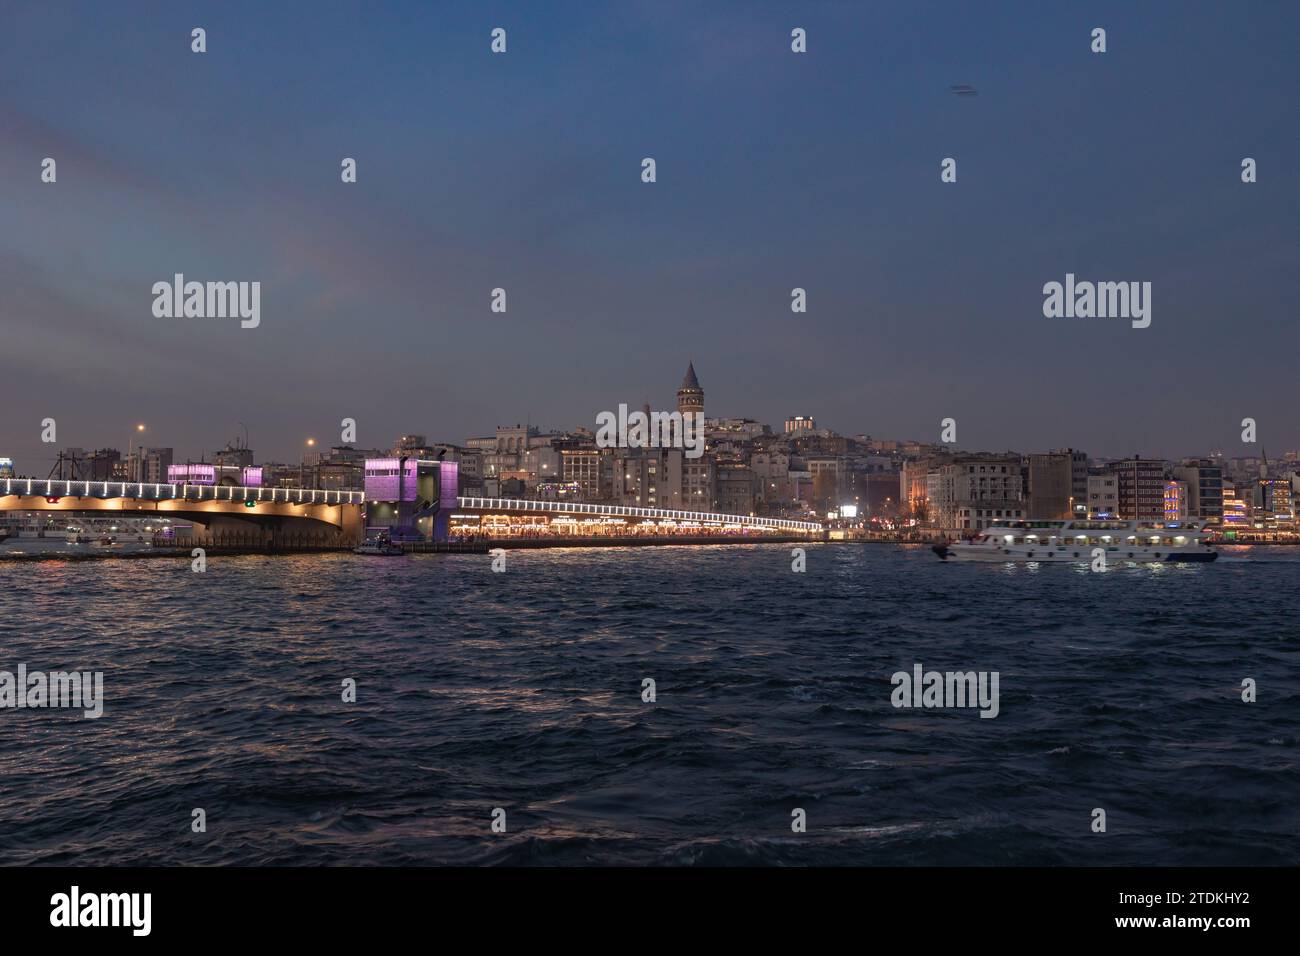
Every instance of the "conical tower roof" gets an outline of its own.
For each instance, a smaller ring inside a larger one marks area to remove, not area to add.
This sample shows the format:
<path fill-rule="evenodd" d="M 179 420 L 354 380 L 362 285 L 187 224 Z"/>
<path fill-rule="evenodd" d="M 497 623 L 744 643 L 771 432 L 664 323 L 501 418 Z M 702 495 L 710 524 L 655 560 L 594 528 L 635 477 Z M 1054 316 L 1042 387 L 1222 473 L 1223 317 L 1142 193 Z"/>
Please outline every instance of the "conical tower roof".
<path fill-rule="evenodd" d="M 688 369 L 682 383 L 682 388 L 700 390 L 700 385 L 694 369 L 692 360 L 688 365 Z"/>

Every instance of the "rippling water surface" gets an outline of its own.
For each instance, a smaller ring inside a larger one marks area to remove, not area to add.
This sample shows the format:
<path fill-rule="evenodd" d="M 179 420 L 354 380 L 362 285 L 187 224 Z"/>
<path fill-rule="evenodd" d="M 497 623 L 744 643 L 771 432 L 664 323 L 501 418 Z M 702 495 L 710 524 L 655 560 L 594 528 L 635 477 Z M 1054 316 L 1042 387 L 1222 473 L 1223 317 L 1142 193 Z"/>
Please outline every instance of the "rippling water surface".
<path fill-rule="evenodd" d="M 807 573 L 792 573 L 789 545 L 515 551 L 500 575 L 483 555 L 213 557 L 202 575 L 177 560 L 0 563 L 0 668 L 104 670 L 106 707 L 100 720 L 53 710 L 0 710 L 0 842 L 7 863 L 105 864 L 1293 864 L 1300 860 L 1300 639 L 1296 617 L 1300 550 L 1229 548 L 1215 565 L 1135 567 L 1094 574 L 1085 568 L 943 564 L 922 547 L 810 545 Z M 919 662 L 929 669 L 999 671 L 1001 714 L 892 708 L 890 675 Z M 1092 808 L 1107 810 L 1107 833 L 1090 832 Z M 508 833 L 490 832 L 494 807 L 506 809 Z M 1241 702 L 1244 677 L 1258 681 L 1258 703 Z M 791 810 L 806 809 L 808 833 L 791 832 Z M 191 833 L 191 809 L 207 811 L 207 833 Z M 657 703 L 641 702 L 644 677 L 657 681 Z M 345 677 L 358 683 L 356 704 L 340 701 Z"/>

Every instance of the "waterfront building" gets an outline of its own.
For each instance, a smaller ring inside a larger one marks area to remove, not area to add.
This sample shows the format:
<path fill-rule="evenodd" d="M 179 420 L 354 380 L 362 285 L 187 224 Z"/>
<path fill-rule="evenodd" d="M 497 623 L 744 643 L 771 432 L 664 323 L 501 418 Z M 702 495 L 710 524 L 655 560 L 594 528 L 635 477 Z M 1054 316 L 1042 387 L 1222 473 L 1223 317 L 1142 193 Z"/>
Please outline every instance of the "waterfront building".
<path fill-rule="evenodd" d="M 579 500 L 596 503 L 608 501 L 612 495 L 614 456 L 611 451 L 589 447 L 563 449 L 560 453 L 562 480 L 566 483 L 575 483 L 579 488 Z"/>
<path fill-rule="evenodd" d="M 376 449 L 366 450 L 358 449 L 350 445 L 337 445 L 323 451 L 312 451 L 304 455 L 301 481 L 303 487 L 324 490 L 359 490 L 364 486 L 365 464 L 368 459 L 385 457 L 385 452 Z"/>
<path fill-rule="evenodd" d="M 1184 458 L 1173 471 L 1174 477 L 1188 484 L 1188 516 L 1216 523 L 1221 521 L 1224 511 L 1223 469 L 1220 461 L 1213 458 Z"/>
<path fill-rule="evenodd" d="M 483 453 L 477 449 L 458 447 L 455 455 L 449 454 L 445 457 L 449 460 L 455 460 L 459 462 L 459 484 L 462 494 L 470 493 L 475 494 L 479 493 L 483 480 Z"/>
<path fill-rule="evenodd" d="M 1286 478 L 1276 478 L 1264 477 L 1256 480 L 1254 491 L 1254 515 L 1255 523 L 1263 523 L 1272 528 L 1289 528 L 1294 526 L 1295 520 L 1291 481 Z"/>
<path fill-rule="evenodd" d="M 1000 521 L 1021 519 L 1025 517 L 1024 487 L 1020 455 L 963 455 L 927 474 L 927 491 L 930 526 L 951 533 L 981 530 Z"/>
<path fill-rule="evenodd" d="M 897 473 L 871 473 L 866 475 L 863 483 L 858 486 L 858 493 L 854 496 L 859 508 L 859 516 L 895 519 L 899 517 L 902 508 L 899 493 L 900 481 Z"/>
<path fill-rule="evenodd" d="M 755 420 L 744 418 L 733 418 L 729 419 L 706 419 L 704 423 L 706 436 L 711 440 L 724 441 L 730 440 L 742 444 L 749 443 L 754 439 L 771 433 L 770 427 Z"/>
<path fill-rule="evenodd" d="M 1074 516 L 1075 493 L 1074 474 L 1074 458 L 1070 451 L 1026 455 L 1024 459 L 1023 470 L 1027 496 L 1026 509 L 1029 519 L 1065 520 Z"/>
<path fill-rule="evenodd" d="M 492 478 L 496 479 L 516 473 L 519 469 L 519 455 L 515 453 L 505 453 L 493 451 L 481 453 L 482 471 L 484 479 Z"/>
<path fill-rule="evenodd" d="M 259 468 L 261 469 L 262 487 L 275 488 L 302 488 L 303 471 L 301 466 L 277 462 L 264 462 Z"/>
<path fill-rule="evenodd" d="M 96 450 L 84 459 L 84 467 L 80 476 L 82 480 L 104 481 L 125 480 L 124 467 L 119 450 L 111 448 L 102 448 Z"/>
<path fill-rule="evenodd" d="M 689 458 L 682 452 L 681 466 L 681 495 L 671 507 L 702 511 L 714 510 L 712 504 L 716 499 L 717 465 L 715 454 L 707 453 L 697 458 Z M 749 515 L 753 510 L 751 501 L 750 510 L 736 513 Z"/>
<path fill-rule="evenodd" d="M 1230 480 L 1225 480 L 1222 485 L 1222 525 L 1225 529 L 1248 529 L 1252 526 L 1253 520 L 1251 504 L 1240 492 L 1237 484 Z"/>
<path fill-rule="evenodd" d="M 790 456 L 786 453 L 773 450 L 753 453 L 750 459 L 750 466 L 755 476 L 756 492 L 756 507 L 767 513 L 782 513 L 790 508 L 796 498 L 790 476 Z"/>
<path fill-rule="evenodd" d="M 714 507 L 701 510 L 710 510 L 720 513 L 736 515 L 750 515 L 755 513 L 755 475 L 748 465 L 740 461 L 718 462 L 716 470 L 716 495 Z"/>
<path fill-rule="evenodd" d="M 1184 522 L 1189 517 L 1188 504 L 1188 486 L 1187 482 L 1175 479 L 1167 479 L 1164 486 L 1164 508 L 1163 517 L 1166 522 Z"/>
<path fill-rule="evenodd" d="M 1090 473 L 1090 459 L 1086 452 L 1073 448 L 1053 449 L 1051 454 L 1066 456 L 1070 458 L 1071 478 L 1071 517 L 1082 517 L 1087 513 L 1088 480 Z"/>
<path fill-rule="evenodd" d="M 14 459 L 7 457 L 0 457 L 0 479 L 12 478 L 15 477 Z"/>
<path fill-rule="evenodd" d="M 514 426 L 496 426 L 496 451 L 501 454 L 522 455 L 530 446 L 530 438 L 536 434 L 536 429 L 529 426 L 522 426 L 518 424 Z"/>
<path fill-rule="evenodd" d="M 784 514 L 807 514 L 813 512 L 813 479 L 811 473 L 801 467 L 797 467 L 792 463 L 789 475 L 793 498 Z"/>
<path fill-rule="evenodd" d="M 1088 475 L 1086 502 L 1087 516 L 1094 519 L 1112 519 L 1118 517 L 1119 509 L 1118 478 L 1114 475 L 1107 472 Z"/>
<path fill-rule="evenodd" d="M 167 471 L 173 461 L 175 451 L 171 448 L 147 448 L 141 450 L 140 466 L 138 470 L 139 480 L 148 483 L 162 483 L 167 481 Z"/>
<path fill-rule="evenodd" d="M 399 457 L 406 456 L 411 457 L 420 456 L 433 459 L 433 454 L 427 454 L 430 450 L 426 436 L 421 434 L 407 434 L 399 437 L 390 450 L 391 457 Z"/>
<path fill-rule="evenodd" d="M 520 470 L 524 472 L 529 485 L 534 485 L 540 482 L 552 482 L 560 480 L 563 474 L 562 454 L 548 443 L 525 450 L 521 456 Z"/>
<path fill-rule="evenodd" d="M 614 498 L 617 503 L 628 506 L 659 508 L 689 508 L 682 501 L 682 465 L 683 455 L 681 449 L 639 447 L 616 449 L 614 453 Z M 701 508 L 692 510 L 708 511 L 707 502 Z"/>
<path fill-rule="evenodd" d="M 1139 456 L 1110 462 L 1104 467 L 1117 478 L 1119 517 L 1126 520 L 1162 520 L 1164 511 L 1165 462 L 1157 459 L 1144 459 Z"/>
<path fill-rule="evenodd" d="M 928 521 L 930 497 L 930 474 L 952 460 L 950 454 L 941 453 L 914 459 L 905 459 L 900 467 L 899 482 L 899 497 L 906 515 L 919 521 Z"/>
<path fill-rule="evenodd" d="M 214 454 L 213 461 L 214 465 L 241 468 L 252 466 L 254 462 L 253 451 L 244 445 L 232 442 Z"/>
<path fill-rule="evenodd" d="M 813 510 L 822 513 L 832 509 L 841 502 L 847 492 L 848 463 L 846 457 L 831 455 L 809 455 L 804 458 L 804 465 L 811 474 L 813 480 L 812 503 Z"/>

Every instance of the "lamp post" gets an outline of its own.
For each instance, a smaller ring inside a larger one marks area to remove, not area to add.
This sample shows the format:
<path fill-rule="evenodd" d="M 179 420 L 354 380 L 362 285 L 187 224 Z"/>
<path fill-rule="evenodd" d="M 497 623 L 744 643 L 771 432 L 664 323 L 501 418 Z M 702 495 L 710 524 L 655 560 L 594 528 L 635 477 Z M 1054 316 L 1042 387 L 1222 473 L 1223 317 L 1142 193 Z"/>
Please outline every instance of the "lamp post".
<path fill-rule="evenodd" d="M 303 458 L 300 462 L 300 488 L 305 488 L 305 452 Z M 305 443 L 306 447 L 310 448 L 314 447 L 316 442 L 314 438 L 308 438 Z"/>
<path fill-rule="evenodd" d="M 129 438 L 128 445 L 128 469 L 132 469 L 134 474 L 127 475 L 131 480 L 138 483 L 140 481 L 138 465 L 132 465 L 132 456 L 134 436 L 138 433 L 143 433 L 146 427 L 143 423 L 138 423 Z"/>

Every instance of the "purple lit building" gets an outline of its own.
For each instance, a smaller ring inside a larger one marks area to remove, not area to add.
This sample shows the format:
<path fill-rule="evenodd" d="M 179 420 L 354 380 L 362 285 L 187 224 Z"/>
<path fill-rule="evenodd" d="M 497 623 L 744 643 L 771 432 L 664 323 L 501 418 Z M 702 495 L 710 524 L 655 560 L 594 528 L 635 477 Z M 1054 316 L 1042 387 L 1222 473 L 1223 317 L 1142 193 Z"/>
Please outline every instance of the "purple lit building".
<path fill-rule="evenodd" d="M 245 467 L 218 465 L 207 463 L 170 464 L 167 469 L 167 482 L 174 484 L 207 485 L 236 485 L 246 487 L 261 487 L 263 478 L 263 470 L 261 466 L 249 466 Z"/>
<path fill-rule="evenodd" d="M 429 538 L 440 541 L 446 540 L 449 514 L 456 508 L 458 489 L 458 463 L 453 461 L 436 461 L 413 458 L 387 458 L 365 459 L 364 493 L 368 499 L 367 526 L 373 529 L 388 531 L 395 539 L 410 538 Z"/>
<path fill-rule="evenodd" d="M 167 470 L 167 479 L 170 484 L 216 485 L 216 466 L 211 464 L 198 463 L 170 464 Z"/>
<path fill-rule="evenodd" d="M 421 464 L 437 465 L 433 462 L 422 462 L 418 459 L 380 458 L 365 460 L 364 488 L 366 497 L 372 501 L 393 502 L 414 502 L 418 500 L 417 488 Z"/>

